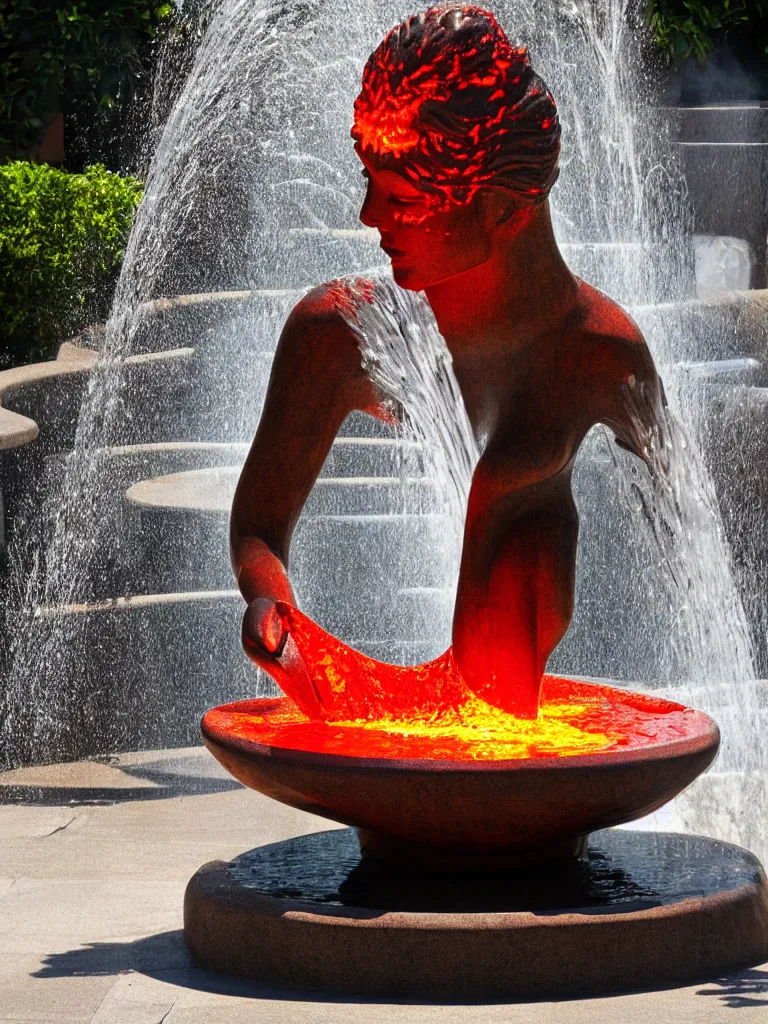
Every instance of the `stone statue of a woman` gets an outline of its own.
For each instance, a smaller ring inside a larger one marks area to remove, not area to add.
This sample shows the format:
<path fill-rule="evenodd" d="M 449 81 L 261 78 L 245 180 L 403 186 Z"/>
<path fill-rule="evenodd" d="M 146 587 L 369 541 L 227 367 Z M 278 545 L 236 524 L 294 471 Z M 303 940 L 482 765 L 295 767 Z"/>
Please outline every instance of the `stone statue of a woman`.
<path fill-rule="evenodd" d="M 473 430 L 484 442 L 469 494 L 450 655 L 437 660 L 482 699 L 522 718 L 535 717 L 545 662 L 568 628 L 573 608 L 578 521 L 571 491 L 572 467 L 581 442 L 594 423 L 609 425 L 619 443 L 645 458 L 663 414 L 663 392 L 650 355 L 637 326 L 616 303 L 572 274 L 557 249 L 547 199 L 558 173 L 560 130 L 555 102 L 522 48 L 512 46 L 492 14 L 479 8 L 447 6 L 410 17 L 388 34 L 366 63 L 352 133 L 368 187 L 359 219 L 379 232 L 397 286 L 424 292 L 452 357 L 453 367 Z M 313 289 L 295 307 L 285 325 L 276 354 L 263 414 L 237 489 L 231 520 L 232 556 L 239 586 L 248 604 L 242 633 L 245 649 L 291 695 L 304 689 L 303 708 L 308 708 L 306 671 L 283 609 L 295 605 L 287 569 L 292 530 L 344 418 L 355 409 L 382 416 L 381 397 L 361 364 L 360 349 L 336 282 Z M 392 686 L 408 686 L 407 670 L 398 669 Z"/>

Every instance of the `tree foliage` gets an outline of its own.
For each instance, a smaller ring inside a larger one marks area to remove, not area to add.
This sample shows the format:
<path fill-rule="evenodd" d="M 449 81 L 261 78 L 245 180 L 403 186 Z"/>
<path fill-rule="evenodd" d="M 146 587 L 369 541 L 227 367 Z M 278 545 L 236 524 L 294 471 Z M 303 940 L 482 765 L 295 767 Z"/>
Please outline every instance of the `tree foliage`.
<path fill-rule="evenodd" d="M 0 156 L 32 151 L 40 140 L 47 124 L 57 112 L 76 106 L 98 109 L 111 106 L 129 97 L 146 69 L 151 42 L 174 19 L 174 3 L 155 0 L 13 0 L 0 3 Z"/>
<path fill-rule="evenodd" d="M 673 62 L 693 57 L 704 63 L 717 42 L 732 38 L 747 43 L 748 49 L 756 48 L 768 62 L 768 0 L 661 0 L 649 0 L 646 10 L 647 18 L 657 44 Z"/>

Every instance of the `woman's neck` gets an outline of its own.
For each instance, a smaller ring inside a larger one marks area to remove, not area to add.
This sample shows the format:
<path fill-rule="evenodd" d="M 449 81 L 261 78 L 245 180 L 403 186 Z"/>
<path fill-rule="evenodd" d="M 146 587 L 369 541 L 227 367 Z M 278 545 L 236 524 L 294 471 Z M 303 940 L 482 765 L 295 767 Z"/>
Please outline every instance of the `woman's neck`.
<path fill-rule="evenodd" d="M 449 345 L 464 345 L 501 336 L 507 337 L 510 321 L 517 325 L 516 335 L 520 337 L 540 332 L 572 308 L 578 291 L 578 283 L 563 260 L 554 237 L 548 207 L 546 203 L 543 207 L 521 213 L 516 222 L 500 232 L 500 242 L 487 262 L 426 289 L 426 295 L 435 315 L 439 328 Z"/>

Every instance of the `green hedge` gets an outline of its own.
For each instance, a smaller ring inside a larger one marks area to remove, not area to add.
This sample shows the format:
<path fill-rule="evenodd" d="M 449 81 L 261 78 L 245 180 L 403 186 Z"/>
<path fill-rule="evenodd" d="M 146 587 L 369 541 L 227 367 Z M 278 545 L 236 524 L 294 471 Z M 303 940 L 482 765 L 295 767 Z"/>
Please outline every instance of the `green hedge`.
<path fill-rule="evenodd" d="M 99 165 L 88 167 L 83 174 L 72 174 L 48 166 L 15 161 L 0 166 L 0 307 L 3 313 L 0 328 L 0 365 L 11 365 L 53 356 L 60 341 L 106 315 L 133 215 L 143 193 L 140 181 L 114 174 Z"/>

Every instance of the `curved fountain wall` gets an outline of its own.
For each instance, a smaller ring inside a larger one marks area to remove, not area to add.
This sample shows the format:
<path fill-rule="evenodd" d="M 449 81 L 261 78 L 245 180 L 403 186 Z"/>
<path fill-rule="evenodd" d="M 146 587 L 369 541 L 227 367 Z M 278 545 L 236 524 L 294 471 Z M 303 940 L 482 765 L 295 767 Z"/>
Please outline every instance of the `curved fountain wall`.
<path fill-rule="evenodd" d="M 363 61 L 385 30 L 411 10 L 396 3 L 222 0 L 160 138 L 101 348 L 101 364 L 86 380 L 75 435 L 67 446 L 50 439 L 16 461 L 47 482 L 17 502 L 12 519 L 3 728 L 6 761 L 56 759 L 129 746 L 193 741 L 198 714 L 210 703 L 244 696 L 266 686 L 238 650 L 239 598 L 232 591 L 226 556 L 226 509 L 236 473 L 258 419 L 271 357 L 282 322 L 299 294 L 316 282 L 383 263 L 377 240 L 356 221 L 363 188 L 347 131 Z M 663 372 L 671 404 L 686 428 L 696 475 L 682 545 L 659 529 L 647 480 L 617 452 L 607 432 L 595 430 L 580 456 L 575 485 L 582 523 L 576 618 L 551 668 L 695 692 L 697 703 L 723 720 L 729 768 L 763 771 L 763 754 L 754 732 L 759 716 L 747 625 L 722 526 L 737 543 L 737 576 L 751 612 L 752 639 L 763 643 L 762 602 L 753 598 L 758 551 L 750 551 L 740 521 L 744 484 L 720 469 L 727 440 L 742 430 L 744 473 L 756 458 L 757 434 L 744 434 L 744 408 L 757 409 L 760 390 L 707 382 L 687 364 L 747 353 L 733 329 L 739 314 L 707 309 L 693 300 L 692 254 L 684 190 L 663 119 L 650 103 L 654 83 L 640 70 L 640 40 L 631 4 L 618 0 L 530 3 L 503 0 L 493 8 L 510 33 L 526 43 L 560 105 L 564 164 L 552 199 L 556 229 L 573 270 L 632 308 Z M 436 556 L 445 517 L 417 455 L 378 423 L 360 415 L 347 422 L 299 528 L 291 570 L 305 609 L 342 637 L 381 657 L 412 662 L 437 652 L 449 636 L 452 583 Z M 670 571 L 670 551 L 682 551 L 682 570 Z M 135 371 L 136 358 L 157 359 L 149 370 Z M 33 401 L 20 390 L 16 407 Z"/>

